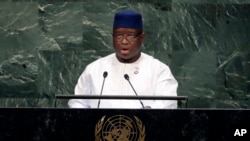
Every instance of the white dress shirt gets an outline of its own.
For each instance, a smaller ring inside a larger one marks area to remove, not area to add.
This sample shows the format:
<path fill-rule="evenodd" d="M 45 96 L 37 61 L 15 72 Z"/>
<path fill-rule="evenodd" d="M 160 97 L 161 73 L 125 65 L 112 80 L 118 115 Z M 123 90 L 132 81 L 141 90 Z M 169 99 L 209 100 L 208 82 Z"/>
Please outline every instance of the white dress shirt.
<path fill-rule="evenodd" d="M 136 95 L 129 83 L 124 77 L 124 74 L 128 74 L 130 81 L 138 95 L 149 96 L 177 96 L 177 90 L 178 84 L 176 80 L 173 76 L 168 66 L 156 59 L 142 52 L 140 58 L 136 62 L 130 63 L 120 63 L 116 57 L 115 52 L 103 58 L 98 59 L 87 66 L 84 71 L 79 78 L 76 86 L 75 87 L 75 95 L 100 95 L 103 81 L 103 73 L 106 71 L 108 75 L 105 80 L 102 95 L 123 95 L 132 96 Z M 100 101 L 100 108 L 117 108 L 136 109 L 143 108 L 139 100 L 121 100 L 117 99 L 111 100 L 104 99 Z M 154 109 L 173 108 L 177 108 L 177 101 L 173 100 L 142 100 L 144 106 L 149 106 Z M 98 108 L 98 100 L 82 99 L 71 99 L 68 103 L 69 107 L 74 108 Z"/>

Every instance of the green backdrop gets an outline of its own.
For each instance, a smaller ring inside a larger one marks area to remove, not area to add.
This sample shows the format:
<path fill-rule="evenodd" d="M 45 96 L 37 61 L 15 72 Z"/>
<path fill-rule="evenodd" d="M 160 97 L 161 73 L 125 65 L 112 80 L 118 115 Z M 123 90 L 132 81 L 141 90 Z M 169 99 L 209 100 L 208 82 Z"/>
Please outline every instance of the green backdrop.
<path fill-rule="evenodd" d="M 113 52 L 111 35 L 113 16 L 115 12 L 126 9 L 133 9 L 141 12 L 143 16 L 146 39 L 142 49 L 146 53 L 154 56 L 169 65 L 174 75 L 179 82 L 178 95 L 189 96 L 188 107 L 193 108 L 250 108 L 250 27 L 250 0 L 137 0 L 107 1 L 87 0 L 2 0 L 0 4 L 0 107 L 54 107 L 54 94 L 73 94 L 74 87 L 80 74 L 88 63 L 100 57 L 105 56 Z M 62 107 L 67 107 L 66 102 L 62 100 L 58 103 Z"/>

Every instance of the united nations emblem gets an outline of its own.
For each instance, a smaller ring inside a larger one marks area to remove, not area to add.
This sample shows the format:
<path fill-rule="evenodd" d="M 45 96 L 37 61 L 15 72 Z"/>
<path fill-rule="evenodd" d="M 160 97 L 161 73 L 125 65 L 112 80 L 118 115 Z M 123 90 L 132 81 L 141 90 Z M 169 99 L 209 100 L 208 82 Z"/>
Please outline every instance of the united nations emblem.
<path fill-rule="evenodd" d="M 144 141 L 145 139 L 145 127 L 142 123 L 140 119 L 135 116 L 134 115 L 134 119 L 131 119 L 130 117 L 122 115 L 115 115 L 105 120 L 106 116 L 104 116 L 100 119 L 96 125 L 95 130 L 95 141 Z"/>

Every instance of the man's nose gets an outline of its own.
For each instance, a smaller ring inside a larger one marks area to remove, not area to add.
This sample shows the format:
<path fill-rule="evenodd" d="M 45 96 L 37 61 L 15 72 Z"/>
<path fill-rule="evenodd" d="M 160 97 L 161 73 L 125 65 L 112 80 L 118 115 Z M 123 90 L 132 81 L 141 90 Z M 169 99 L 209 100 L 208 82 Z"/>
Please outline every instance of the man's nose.
<path fill-rule="evenodd" d="M 126 36 L 124 36 L 121 42 L 124 44 L 126 44 L 130 42 L 128 41 Z"/>

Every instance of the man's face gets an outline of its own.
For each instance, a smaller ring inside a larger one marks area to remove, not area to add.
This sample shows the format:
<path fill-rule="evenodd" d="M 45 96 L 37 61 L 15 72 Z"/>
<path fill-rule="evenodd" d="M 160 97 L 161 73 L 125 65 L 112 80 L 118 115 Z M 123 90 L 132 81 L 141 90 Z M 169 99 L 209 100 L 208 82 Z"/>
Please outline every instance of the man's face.
<path fill-rule="evenodd" d="M 117 28 L 113 29 L 113 44 L 116 55 L 119 61 L 122 62 L 127 63 L 131 63 L 137 60 L 140 56 L 141 49 L 140 49 L 144 39 L 144 35 L 141 30 L 129 28 Z"/>

